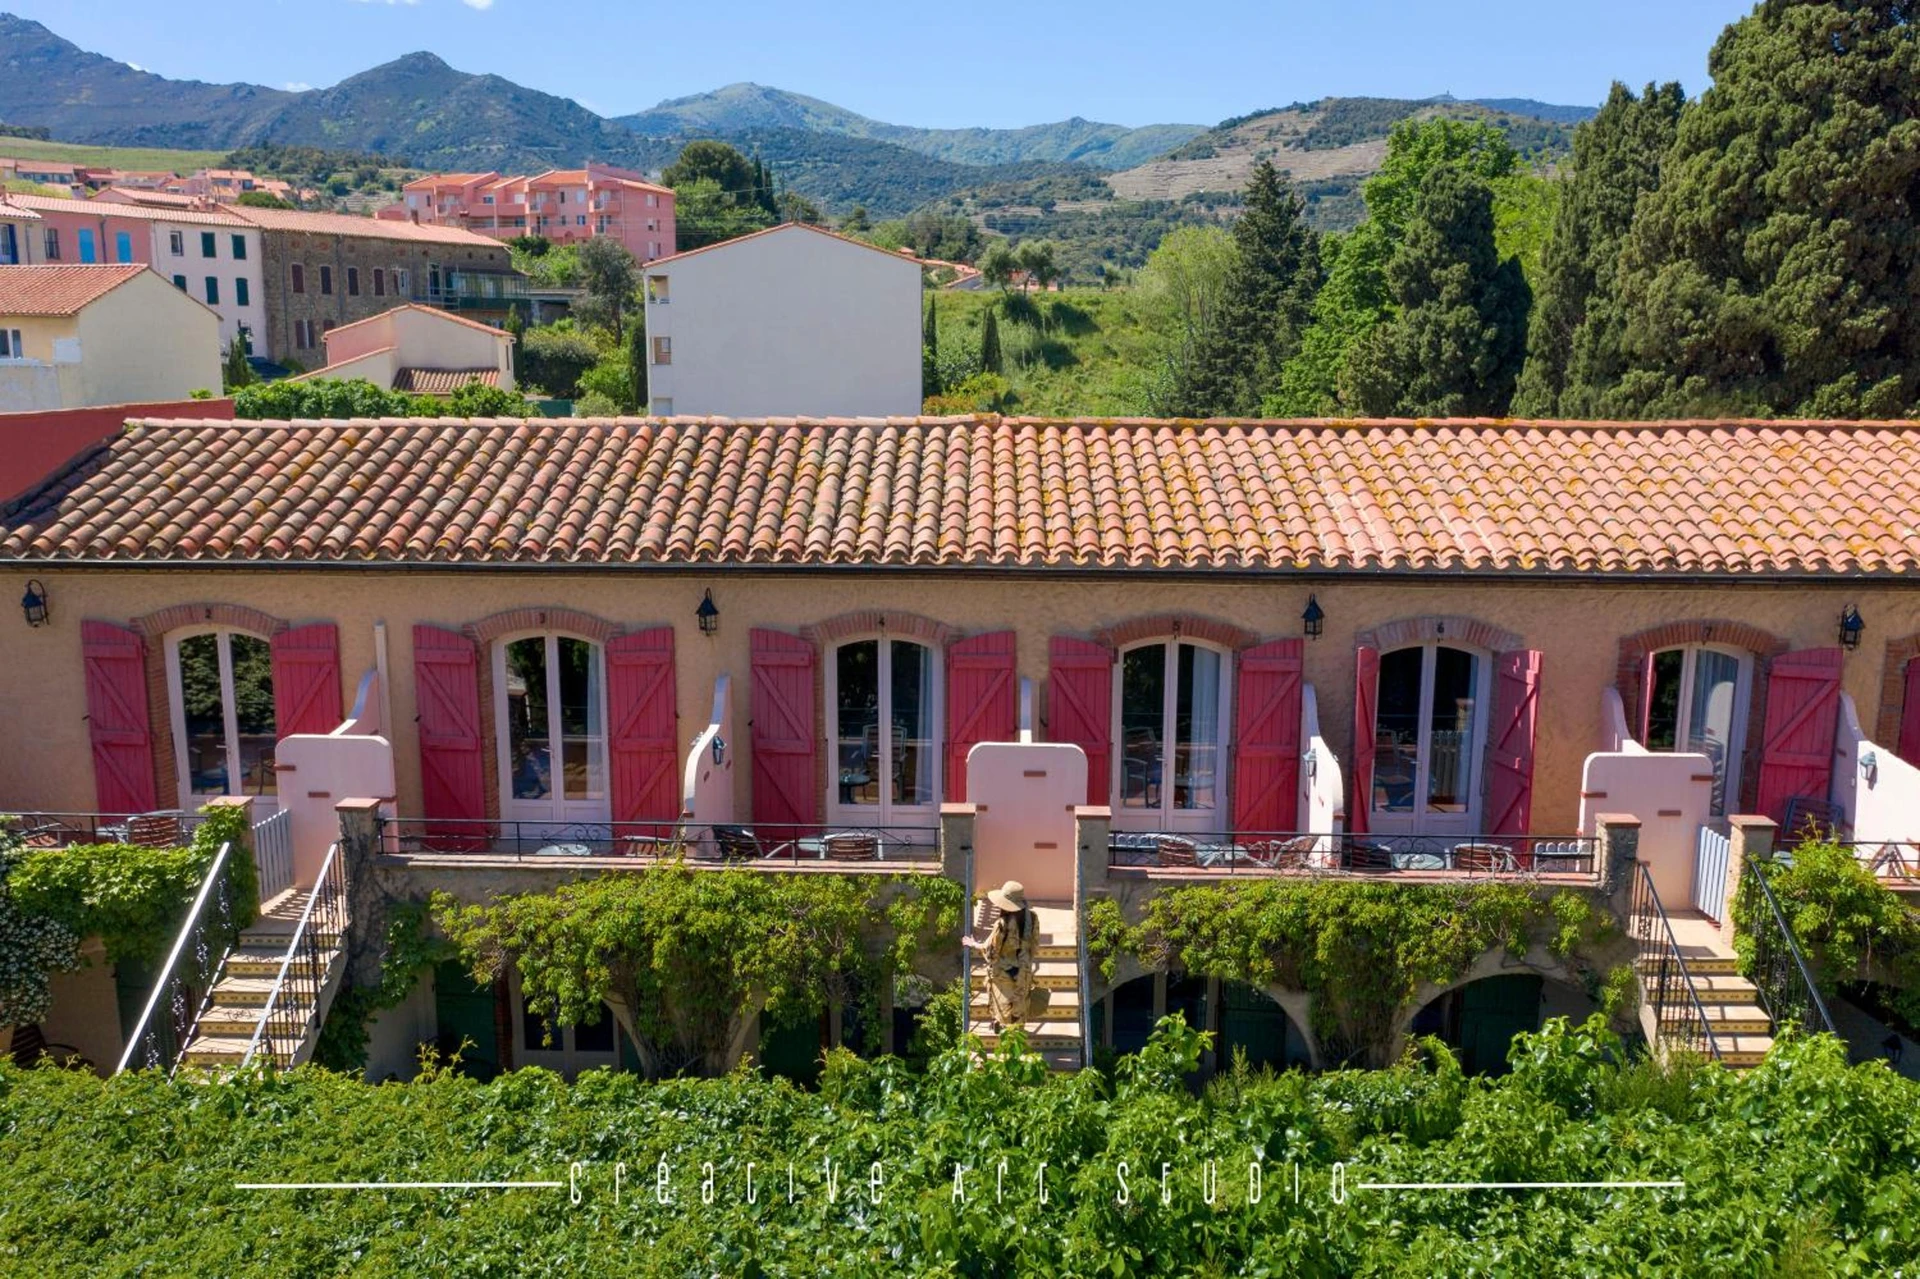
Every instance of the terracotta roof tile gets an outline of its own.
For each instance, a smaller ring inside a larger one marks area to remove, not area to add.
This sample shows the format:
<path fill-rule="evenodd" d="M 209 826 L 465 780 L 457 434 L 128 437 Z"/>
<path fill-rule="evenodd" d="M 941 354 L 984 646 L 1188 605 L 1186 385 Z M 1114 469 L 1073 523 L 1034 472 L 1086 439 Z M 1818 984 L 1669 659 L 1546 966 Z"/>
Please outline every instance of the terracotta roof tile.
<path fill-rule="evenodd" d="M 404 367 L 395 371 L 391 390 L 417 394 L 450 395 L 474 380 L 490 387 L 497 387 L 499 383 L 499 370 L 494 368 L 478 368 L 462 370 L 448 370 L 411 367 Z"/>
<path fill-rule="evenodd" d="M 502 247 L 497 241 L 457 228 L 392 219 L 381 219 L 345 214 L 236 205 L 231 208 L 237 217 L 264 230 L 441 243 L 476 248 L 498 249 Z"/>
<path fill-rule="evenodd" d="M 60 317 L 74 315 L 91 302 L 148 270 L 145 264 L 130 263 L 116 265 L 80 264 L 0 266 L 0 316 L 33 316 Z"/>
<path fill-rule="evenodd" d="M 986 418 L 732 421 L 691 419 L 137 423 L 0 517 L 0 560 L 132 562 L 213 561 L 960 566 L 1003 565 L 1119 569 L 1676 575 L 1909 574 L 1920 568 L 1920 423 L 1242 422 L 1062 421 Z"/>

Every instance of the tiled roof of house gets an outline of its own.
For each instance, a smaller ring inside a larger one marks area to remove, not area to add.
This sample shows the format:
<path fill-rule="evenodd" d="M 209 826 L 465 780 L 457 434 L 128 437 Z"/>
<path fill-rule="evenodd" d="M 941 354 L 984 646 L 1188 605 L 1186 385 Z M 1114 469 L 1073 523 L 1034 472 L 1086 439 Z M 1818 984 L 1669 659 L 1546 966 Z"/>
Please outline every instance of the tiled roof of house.
<path fill-rule="evenodd" d="M 449 395 L 475 380 L 487 386 L 497 387 L 499 383 L 499 370 L 492 368 L 479 368 L 455 370 L 403 367 L 395 371 L 391 390 L 430 395 Z"/>
<path fill-rule="evenodd" d="M 512 336 L 503 329 L 424 304 L 405 303 L 361 320 L 338 326 L 323 334 L 323 341 L 364 325 L 376 324 L 399 312 L 413 311 L 425 314 L 439 320 L 450 322 L 485 332 L 492 336 L 512 341 Z"/>
<path fill-rule="evenodd" d="M 29 195 L 16 195 L 11 198 L 22 206 L 45 212 L 87 215 L 108 218 L 118 217 L 187 224 L 224 226 L 245 229 L 251 224 L 227 211 L 200 208 L 156 207 L 144 201 L 132 203 L 109 200 L 75 200 Z M 147 193 L 133 193 L 142 198 Z"/>
<path fill-rule="evenodd" d="M 0 316 L 64 317 L 73 315 L 98 298 L 150 269 L 144 263 L 114 264 L 29 265 L 0 267 Z"/>
<path fill-rule="evenodd" d="M 0 217 L 28 220 L 39 220 L 39 214 L 31 209 L 13 202 L 13 198 L 5 193 L 0 191 Z"/>
<path fill-rule="evenodd" d="M 840 234 L 812 224 L 790 221 L 735 237 L 652 260 L 647 264 L 649 268 L 675 263 L 692 257 L 710 254 L 718 250 L 727 249 L 745 242 L 791 231 L 805 231 L 833 240 L 881 254 L 888 258 L 919 266 L 919 259 L 848 236 Z"/>
<path fill-rule="evenodd" d="M 276 209 L 242 205 L 233 207 L 237 216 L 265 230 L 285 231 L 439 243 L 456 246 L 497 250 L 503 248 L 498 242 L 458 228 L 405 221 L 331 213 Z"/>
<path fill-rule="evenodd" d="M 1172 422 L 980 418 L 874 420 L 397 420 L 378 422 L 145 422 L 109 441 L 0 515 L 0 560 L 146 562 L 652 563 L 859 566 L 1635 575 L 1913 574 L 1920 566 L 1920 423 Z"/>

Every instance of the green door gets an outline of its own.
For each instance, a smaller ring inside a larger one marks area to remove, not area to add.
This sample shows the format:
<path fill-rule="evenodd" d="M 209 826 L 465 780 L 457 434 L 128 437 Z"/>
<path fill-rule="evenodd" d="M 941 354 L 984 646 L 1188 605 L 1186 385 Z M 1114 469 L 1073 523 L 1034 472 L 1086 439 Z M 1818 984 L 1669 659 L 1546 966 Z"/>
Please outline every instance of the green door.
<path fill-rule="evenodd" d="M 825 1035 L 822 1017 L 809 1017 L 782 1024 L 763 1021 L 759 1044 L 758 1061 L 767 1074 L 782 1076 L 805 1087 L 817 1083 L 822 1069 L 822 1057 Z"/>
<path fill-rule="evenodd" d="M 1269 1066 L 1283 1071 L 1289 1063 L 1288 1020 L 1282 1008 L 1263 992 L 1242 983 L 1228 981 L 1222 983 L 1220 1039 L 1217 1056 L 1220 1068 L 1225 1069 L 1231 1066 L 1236 1048 L 1243 1050 L 1249 1067 Z"/>
<path fill-rule="evenodd" d="M 1467 985 L 1461 992 L 1460 1043 L 1462 1066 L 1467 1072 L 1493 1075 L 1504 1074 L 1508 1070 L 1507 1055 L 1514 1034 L 1539 1030 L 1543 978 L 1533 974 L 1515 974 L 1484 979 Z"/>
<path fill-rule="evenodd" d="M 495 994 L 492 986 L 476 984 L 469 971 L 458 962 L 444 962 L 435 967 L 435 1000 L 438 1047 L 449 1052 L 466 1040 L 472 1042 L 462 1050 L 462 1072 L 483 1080 L 491 1079 L 499 1073 L 500 1057 L 495 1015 Z"/>

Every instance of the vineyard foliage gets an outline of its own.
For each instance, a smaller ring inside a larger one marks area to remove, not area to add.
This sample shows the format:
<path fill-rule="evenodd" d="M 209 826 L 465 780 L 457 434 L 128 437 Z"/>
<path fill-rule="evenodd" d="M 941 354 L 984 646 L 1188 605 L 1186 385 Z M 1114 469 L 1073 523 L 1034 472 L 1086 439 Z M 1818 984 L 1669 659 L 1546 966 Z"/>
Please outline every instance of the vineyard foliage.
<path fill-rule="evenodd" d="M 1520 1038 L 1503 1079 L 1469 1078 L 1436 1042 L 1390 1070 L 1305 1076 L 1228 1072 L 1197 1096 L 1181 1084 L 1201 1038 L 1174 1019 L 1110 1083 L 1096 1072 L 1049 1077 L 1036 1059 L 1003 1053 L 974 1068 L 963 1050 L 939 1055 L 925 1073 L 835 1052 L 816 1092 L 752 1073 L 651 1083 L 629 1074 L 591 1073 L 572 1086 L 544 1070 L 520 1070 L 486 1085 L 436 1069 L 412 1083 L 375 1086 L 310 1068 L 282 1076 L 249 1073 L 210 1083 L 0 1067 L 0 1146 L 10 1190 L 0 1201 L 0 1269 L 8 1273 L 793 1275 L 894 1273 L 960 1275 L 1889 1274 L 1920 1254 L 1920 1088 L 1879 1064 L 1849 1068 L 1837 1043 L 1793 1038 L 1746 1076 L 1708 1067 L 1664 1071 L 1626 1057 L 1597 1021 Z M 551 1180 L 552 1188 L 364 1193 L 237 1190 L 235 1182 Z M 1680 1188 L 1402 1193 L 1367 1188 L 1378 1181 L 1674 1180 Z M 1259 1202 L 1250 1202 L 1251 1163 L 1261 1167 Z"/>

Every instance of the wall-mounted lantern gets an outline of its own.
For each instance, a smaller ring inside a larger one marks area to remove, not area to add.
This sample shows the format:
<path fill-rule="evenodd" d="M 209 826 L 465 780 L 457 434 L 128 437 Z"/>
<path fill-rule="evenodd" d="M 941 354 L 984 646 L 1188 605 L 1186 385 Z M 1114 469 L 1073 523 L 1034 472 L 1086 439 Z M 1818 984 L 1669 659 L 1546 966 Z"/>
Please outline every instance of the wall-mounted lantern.
<path fill-rule="evenodd" d="M 719 622 L 719 611 L 712 598 L 711 591 L 707 590 L 696 610 L 696 614 L 701 632 L 710 636 L 717 633 Z"/>
<path fill-rule="evenodd" d="M 1839 641 L 1843 648 L 1850 651 L 1858 648 L 1864 626 L 1863 620 L 1855 607 L 1850 604 L 1844 608 L 1840 617 L 1838 629 Z"/>
<path fill-rule="evenodd" d="M 1319 638 L 1323 632 L 1325 612 L 1317 602 L 1317 597 L 1310 594 L 1306 607 L 1302 615 L 1304 632 L 1307 637 L 1314 639 Z"/>
<path fill-rule="evenodd" d="M 46 590 L 40 580 L 28 580 L 21 602 L 24 616 L 29 627 L 36 628 L 48 622 L 49 614 Z"/>
<path fill-rule="evenodd" d="M 726 748 L 726 742 L 722 737 L 715 735 L 710 748 L 713 763 L 718 766 L 724 763 Z"/>

